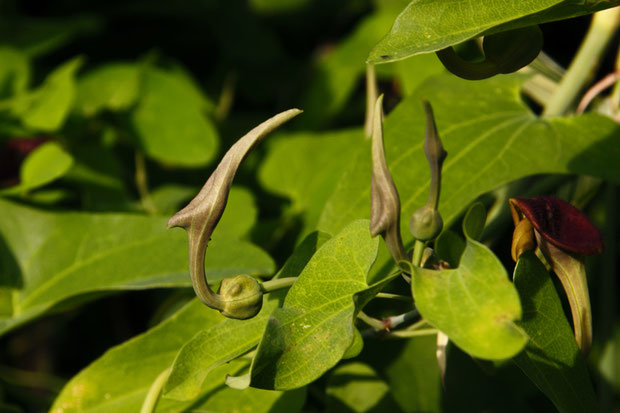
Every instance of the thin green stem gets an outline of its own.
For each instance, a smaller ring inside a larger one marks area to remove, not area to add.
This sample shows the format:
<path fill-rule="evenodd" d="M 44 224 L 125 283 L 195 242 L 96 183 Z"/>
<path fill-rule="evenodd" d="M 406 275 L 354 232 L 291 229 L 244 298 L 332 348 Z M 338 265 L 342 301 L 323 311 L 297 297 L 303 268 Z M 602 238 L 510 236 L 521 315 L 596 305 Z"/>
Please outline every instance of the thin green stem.
<path fill-rule="evenodd" d="M 358 318 L 365 323 L 376 330 L 385 330 L 385 326 L 382 321 L 373 317 L 367 315 L 367 314 L 362 311 L 360 311 L 357 316 L 357 318 Z"/>
<path fill-rule="evenodd" d="M 144 209 L 150 214 L 156 214 L 156 208 L 150 196 L 148 188 L 148 175 L 147 175 L 145 158 L 143 153 L 139 151 L 135 151 L 135 177 L 136 187 L 138 191 L 140 198 L 141 203 Z"/>
<path fill-rule="evenodd" d="M 286 278 L 273 279 L 259 284 L 260 285 L 262 292 L 266 294 L 272 292 L 282 289 L 289 288 L 294 284 L 298 277 L 284 277 Z"/>
<path fill-rule="evenodd" d="M 413 253 L 412 262 L 413 265 L 419 267 L 421 262 L 425 246 L 424 242 L 419 240 L 415 240 Z"/>
<path fill-rule="evenodd" d="M 614 112 L 617 111 L 620 104 L 620 79 L 616 81 L 611 93 L 610 98 Z M 615 65 L 615 72 L 620 74 L 620 49 L 619 49 L 616 56 Z"/>
<path fill-rule="evenodd" d="M 432 328 L 434 329 L 407 330 L 399 330 L 391 332 L 388 336 L 390 338 L 408 338 L 422 336 L 438 334 L 439 330 Z"/>
<path fill-rule="evenodd" d="M 368 63 L 366 65 L 366 104 L 365 125 L 364 129 L 366 138 L 370 138 L 372 136 L 375 105 L 378 97 L 378 90 L 376 78 L 376 74 L 374 64 Z"/>
<path fill-rule="evenodd" d="M 396 328 L 401 325 L 412 321 L 421 316 L 416 308 L 408 312 L 398 315 L 385 318 L 382 323 L 387 329 L 392 329 Z M 421 320 L 414 324 L 418 325 Z"/>
<path fill-rule="evenodd" d="M 386 293 L 380 292 L 374 297 L 376 298 L 391 299 L 399 301 L 409 302 L 413 301 L 412 297 L 400 295 L 398 294 Z"/>
<path fill-rule="evenodd" d="M 585 86 L 600 63 L 601 57 L 607 45 L 613 37 L 620 22 L 620 8 L 616 7 L 595 13 L 588 32 L 572 63 L 543 111 L 543 116 L 560 116 L 565 114 L 574 103 L 577 96 Z"/>
<path fill-rule="evenodd" d="M 156 407 L 162 392 L 164 384 L 165 384 L 169 376 L 171 371 L 171 366 L 160 373 L 154 381 L 149 389 L 145 399 L 140 410 L 140 413 L 151 413 L 155 412 Z"/>

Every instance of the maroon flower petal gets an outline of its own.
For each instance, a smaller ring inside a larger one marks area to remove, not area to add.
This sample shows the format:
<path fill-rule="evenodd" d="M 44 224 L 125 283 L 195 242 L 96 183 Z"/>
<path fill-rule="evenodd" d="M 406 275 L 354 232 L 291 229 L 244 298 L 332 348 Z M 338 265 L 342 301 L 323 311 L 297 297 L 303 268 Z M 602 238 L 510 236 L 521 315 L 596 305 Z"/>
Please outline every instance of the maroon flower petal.
<path fill-rule="evenodd" d="M 548 196 L 528 198 L 513 198 L 509 201 L 519 212 L 529 220 L 537 231 L 547 240 L 561 249 L 583 255 L 594 255 L 602 252 L 603 246 L 603 239 L 600 231 L 591 222 L 583 212 L 564 200 Z"/>

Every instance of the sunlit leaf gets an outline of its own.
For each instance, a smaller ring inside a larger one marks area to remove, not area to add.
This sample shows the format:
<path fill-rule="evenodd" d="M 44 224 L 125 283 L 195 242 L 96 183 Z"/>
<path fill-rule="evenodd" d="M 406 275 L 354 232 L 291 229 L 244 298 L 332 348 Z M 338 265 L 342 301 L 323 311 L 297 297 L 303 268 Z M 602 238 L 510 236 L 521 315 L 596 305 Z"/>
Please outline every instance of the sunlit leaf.
<path fill-rule="evenodd" d="M 0 274 L 0 287 L 11 294 L 12 311 L 0 317 L 0 331 L 4 332 L 40 315 L 65 300 L 85 293 L 165 287 L 188 286 L 192 283 L 189 276 L 186 239 L 183 233 L 167 231 L 165 218 L 153 218 L 134 215 L 45 212 L 0 200 L 0 247 L 0 252 L 4 270 Z M 216 231 L 209 253 L 206 270 L 210 280 L 217 281 L 224 277 L 239 274 L 264 274 L 273 271 L 273 262 L 262 250 L 233 236 Z"/>
<path fill-rule="evenodd" d="M 570 18 L 618 5 L 618 1 L 605 1 L 585 2 L 577 0 L 540 0 L 517 2 L 510 0 L 503 0 L 490 3 L 483 0 L 464 0 L 453 2 L 426 0 L 413 0 L 397 18 L 391 30 L 372 50 L 368 59 L 374 62 L 386 62 L 403 59 L 416 54 L 436 51 L 482 34 L 489 34 L 545 22 Z"/>
<path fill-rule="evenodd" d="M 458 269 L 437 271 L 415 267 L 412 279 L 412 289 L 417 307 L 423 317 L 431 324 L 446 334 L 458 346 L 466 352 L 476 357 L 486 359 L 505 359 L 515 356 L 525 345 L 528 337 L 513 323 L 521 317 L 521 306 L 518 295 L 502 264 L 486 246 L 468 238 Z"/>
<path fill-rule="evenodd" d="M 378 239 L 370 238 L 368 221 L 357 221 L 352 223 L 322 246 L 312 258 L 288 293 L 282 308 L 278 308 L 272 313 L 254 359 L 250 375 L 252 387 L 271 389 L 290 389 L 300 387 L 316 379 L 340 360 L 354 341 L 353 318 L 355 314 L 354 294 L 367 288 L 366 276 L 377 254 Z"/>

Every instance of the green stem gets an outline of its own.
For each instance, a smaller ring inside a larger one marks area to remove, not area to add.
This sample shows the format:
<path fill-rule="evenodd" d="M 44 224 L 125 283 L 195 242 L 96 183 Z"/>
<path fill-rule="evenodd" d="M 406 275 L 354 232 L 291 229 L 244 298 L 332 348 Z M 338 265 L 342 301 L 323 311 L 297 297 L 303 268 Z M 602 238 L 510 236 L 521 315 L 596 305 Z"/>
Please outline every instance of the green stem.
<path fill-rule="evenodd" d="M 142 152 L 136 150 L 135 155 L 135 179 L 136 185 L 140 198 L 141 203 L 143 207 L 148 213 L 152 215 L 156 213 L 156 208 L 150 196 L 148 188 L 148 177 L 147 173 L 146 168 L 145 158 Z"/>
<path fill-rule="evenodd" d="M 385 330 L 385 326 L 382 321 L 375 318 L 369 316 L 362 311 L 360 311 L 357 316 L 359 319 L 371 327 L 377 330 Z"/>
<path fill-rule="evenodd" d="M 617 29 L 620 22 L 620 8 L 616 7 L 595 13 L 588 32 L 578 52 L 562 80 L 543 111 L 543 116 L 560 116 L 565 114 L 572 105 L 578 95 L 590 79 L 600 62 L 601 56 Z"/>
<path fill-rule="evenodd" d="M 393 338 L 408 338 L 421 336 L 432 335 L 437 334 L 439 330 L 433 328 L 431 329 L 409 330 L 399 330 L 391 332 L 388 337 Z"/>
<path fill-rule="evenodd" d="M 422 259 L 423 251 L 424 253 L 425 244 L 424 242 L 419 240 L 415 240 L 413 254 L 412 261 L 413 265 L 419 267 Z"/>
<path fill-rule="evenodd" d="M 156 407 L 162 392 L 163 387 L 167 380 L 171 371 L 171 367 L 169 367 L 161 372 L 154 381 L 149 389 L 145 399 L 140 410 L 140 413 L 151 413 L 155 412 Z"/>
<path fill-rule="evenodd" d="M 391 299 L 399 301 L 410 302 L 414 301 L 410 298 L 412 297 L 395 294 L 379 292 L 375 297 L 376 298 Z"/>
<path fill-rule="evenodd" d="M 260 285 L 262 292 L 266 294 L 272 292 L 282 289 L 289 288 L 294 284 L 298 277 L 286 277 L 284 278 L 274 279 L 261 283 Z"/>
<path fill-rule="evenodd" d="M 374 109 L 378 96 L 378 91 L 374 64 L 368 63 L 366 65 L 366 105 L 365 124 L 364 129 L 366 138 L 370 138 L 372 136 L 373 128 Z"/>
<path fill-rule="evenodd" d="M 620 80 L 617 80 L 611 92 L 610 99 L 615 112 L 620 105 Z M 618 73 L 620 72 L 620 49 L 619 49 L 616 56 L 615 67 L 615 72 Z"/>

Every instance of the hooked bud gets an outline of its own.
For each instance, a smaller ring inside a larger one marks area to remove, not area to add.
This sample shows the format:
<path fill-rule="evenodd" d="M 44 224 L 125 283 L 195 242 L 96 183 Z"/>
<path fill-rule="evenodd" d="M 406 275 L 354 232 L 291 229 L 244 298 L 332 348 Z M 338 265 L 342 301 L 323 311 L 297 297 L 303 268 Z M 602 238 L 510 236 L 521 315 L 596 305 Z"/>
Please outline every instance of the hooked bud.
<path fill-rule="evenodd" d="M 245 274 L 241 274 L 233 277 L 228 277 L 222 280 L 218 294 L 221 296 L 222 307 L 221 312 L 226 317 L 238 319 L 246 319 L 251 318 L 258 314 L 262 307 L 262 302 L 263 292 L 258 282 L 251 276 Z"/>
<path fill-rule="evenodd" d="M 382 123 L 383 115 L 382 107 L 383 95 L 380 95 L 376 100 L 373 112 L 372 145 L 371 205 L 370 222 L 370 232 L 372 236 L 382 235 L 391 254 L 396 263 L 408 259 L 402 241 L 400 231 L 400 198 L 392 178 L 385 158 Z"/>
<path fill-rule="evenodd" d="M 240 164 L 254 146 L 277 127 L 301 113 L 299 109 L 291 109 L 269 119 L 250 131 L 230 148 L 198 194 L 187 206 L 170 218 L 168 227 L 182 227 L 188 232 L 190 274 L 194 290 L 198 298 L 206 305 L 219 311 L 227 317 L 244 319 L 252 317 L 259 312 L 262 304 L 262 292 L 259 283 L 247 275 L 241 275 L 223 280 L 219 294 L 213 292 L 208 284 L 205 273 L 205 255 L 208 243 L 225 209 L 233 179 Z"/>
<path fill-rule="evenodd" d="M 426 128 L 424 149 L 430 168 L 430 188 L 428 200 L 426 204 L 414 212 L 410 220 L 410 231 L 415 238 L 421 241 L 429 241 L 437 237 L 441 232 L 443 228 L 443 221 L 439 212 L 438 207 L 441 183 L 441 167 L 448 154 L 444 149 L 437 130 L 431 105 L 427 101 L 423 101 L 426 118 Z"/>

